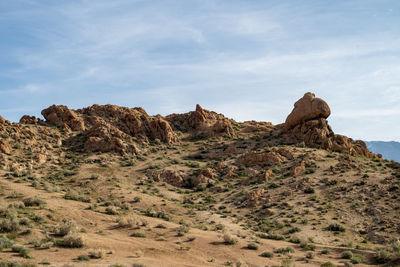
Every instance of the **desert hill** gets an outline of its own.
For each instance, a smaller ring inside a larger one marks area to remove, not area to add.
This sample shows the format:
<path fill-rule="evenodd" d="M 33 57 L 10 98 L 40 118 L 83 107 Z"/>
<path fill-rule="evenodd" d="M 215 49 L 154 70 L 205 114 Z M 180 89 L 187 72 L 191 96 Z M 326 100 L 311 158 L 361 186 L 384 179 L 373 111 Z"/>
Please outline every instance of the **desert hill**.
<path fill-rule="evenodd" d="M 27 115 L 23 116 L 19 123 L 11 123 L 0 116 L 0 249 L 0 257 L 5 264 L 35 265 L 154 266 L 353 266 L 385 265 L 397 266 L 399 260 L 400 204 L 398 197 L 400 190 L 400 164 L 382 159 L 381 155 L 370 152 L 364 142 L 334 133 L 327 120 L 331 112 L 328 103 L 307 92 L 296 104 L 284 123 L 277 125 L 267 122 L 248 121 L 240 123 L 197 105 L 193 112 L 164 116 L 150 116 L 143 108 L 129 108 L 112 105 L 96 105 L 76 110 L 56 104 L 41 111 L 44 120 Z"/>

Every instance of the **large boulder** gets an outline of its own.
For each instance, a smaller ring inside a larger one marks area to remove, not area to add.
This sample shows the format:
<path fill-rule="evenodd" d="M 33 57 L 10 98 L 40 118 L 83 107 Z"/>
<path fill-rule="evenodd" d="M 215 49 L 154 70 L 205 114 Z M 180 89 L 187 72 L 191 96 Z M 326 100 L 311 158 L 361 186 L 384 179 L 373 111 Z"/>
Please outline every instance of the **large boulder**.
<path fill-rule="evenodd" d="M 286 119 L 284 126 L 286 130 L 288 130 L 303 122 L 315 119 L 324 118 L 324 119 L 328 118 L 331 113 L 330 109 L 327 103 L 323 100 L 315 97 L 313 93 L 308 92 L 300 99 L 294 104 L 294 108 Z"/>
<path fill-rule="evenodd" d="M 302 98 L 295 103 L 295 107 L 283 125 L 283 137 L 286 137 L 288 143 L 299 143 L 304 142 L 305 145 L 312 147 L 318 147 L 337 152 L 346 152 L 352 155 L 362 155 L 370 158 L 377 156 L 369 151 L 363 141 L 355 141 L 352 139 L 342 135 L 335 134 L 326 119 L 330 114 L 330 109 L 327 103 L 323 100 L 315 97 L 315 95 L 311 93 L 306 93 Z"/>
<path fill-rule="evenodd" d="M 55 125 L 64 129 L 75 131 L 85 131 L 85 126 L 84 121 L 77 115 L 75 111 L 71 110 L 66 106 L 60 105 L 53 105 L 48 108 L 41 111 L 41 113 L 46 120 L 47 121 Z"/>

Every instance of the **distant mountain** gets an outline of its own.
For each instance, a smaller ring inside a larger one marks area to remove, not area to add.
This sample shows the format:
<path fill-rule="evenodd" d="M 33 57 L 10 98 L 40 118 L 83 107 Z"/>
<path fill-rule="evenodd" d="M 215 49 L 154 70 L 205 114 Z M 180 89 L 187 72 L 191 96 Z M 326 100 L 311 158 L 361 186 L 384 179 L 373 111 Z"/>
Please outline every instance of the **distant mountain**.
<path fill-rule="evenodd" d="M 383 158 L 390 160 L 394 160 L 400 162 L 400 142 L 390 141 L 391 142 L 377 141 L 368 141 L 370 142 L 366 142 L 368 148 L 371 152 L 376 153 L 382 154 Z"/>

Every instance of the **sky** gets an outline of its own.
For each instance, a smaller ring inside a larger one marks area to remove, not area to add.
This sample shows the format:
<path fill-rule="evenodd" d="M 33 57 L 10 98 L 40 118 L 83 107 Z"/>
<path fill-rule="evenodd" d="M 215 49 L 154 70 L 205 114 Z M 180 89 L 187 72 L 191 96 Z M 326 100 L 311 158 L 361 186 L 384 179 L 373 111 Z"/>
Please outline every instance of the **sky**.
<path fill-rule="evenodd" d="M 40 116 L 41 110 L 53 104 L 62 104 L 72 108 L 80 108 L 95 104 L 113 104 L 131 107 L 141 106 L 151 115 L 189 112 L 198 103 L 207 109 L 216 111 L 238 121 L 253 120 L 282 123 L 293 108 L 293 103 L 307 92 L 313 92 L 328 103 L 332 112 L 328 120 L 335 132 L 363 140 L 400 141 L 400 0 L 310 0 L 306 1 L 266 0 L 91 0 L 1 0 L 0 8 L 0 116 L 15 122 L 24 114 Z"/>

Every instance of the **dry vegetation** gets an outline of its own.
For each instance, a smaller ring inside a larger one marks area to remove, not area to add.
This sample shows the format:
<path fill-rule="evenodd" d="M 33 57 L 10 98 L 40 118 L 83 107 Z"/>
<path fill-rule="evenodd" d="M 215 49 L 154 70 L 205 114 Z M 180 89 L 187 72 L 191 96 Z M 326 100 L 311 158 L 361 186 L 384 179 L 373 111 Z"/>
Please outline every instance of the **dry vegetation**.
<path fill-rule="evenodd" d="M 129 266 L 374 266 L 382 265 L 395 266 L 400 263 L 400 201 L 400 164 L 380 159 L 308 147 L 301 143 L 291 144 L 285 142 L 277 127 L 267 123 L 246 122 L 232 124 L 236 134 L 205 138 L 193 137 L 190 132 L 176 131 L 180 141 L 169 144 L 155 139 L 140 147 L 140 153 L 128 153 L 123 155 L 112 153 L 75 151 L 71 147 L 80 145 L 79 133 L 72 132 L 66 133 L 63 129 L 42 125 L 7 124 L 1 131 L 2 136 L 12 147 L 12 152 L 1 154 L 0 187 L 0 266 L 76 265 Z M 258 160 L 249 159 L 248 152 L 255 154 Z"/>

